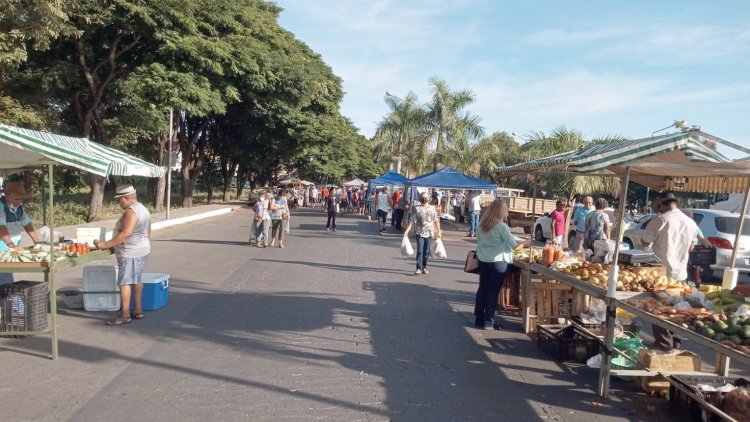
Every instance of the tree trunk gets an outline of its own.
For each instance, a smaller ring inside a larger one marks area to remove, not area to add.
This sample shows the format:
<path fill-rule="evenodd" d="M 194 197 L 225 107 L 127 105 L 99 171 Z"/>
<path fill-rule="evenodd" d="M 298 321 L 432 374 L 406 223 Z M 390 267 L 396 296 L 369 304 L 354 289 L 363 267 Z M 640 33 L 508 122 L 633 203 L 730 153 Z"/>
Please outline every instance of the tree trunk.
<path fill-rule="evenodd" d="M 238 174 L 238 182 L 236 200 L 240 200 L 243 192 L 244 192 L 244 187 L 248 180 L 248 172 L 246 169 L 240 168 Z"/>
<path fill-rule="evenodd" d="M 166 173 L 158 179 L 155 195 L 155 211 L 160 212 L 164 210 L 164 206 L 166 189 L 166 180 L 167 178 Z M 159 147 L 158 164 L 160 166 L 165 166 L 169 167 L 169 152 L 166 151 L 166 145 L 168 134 L 160 134 L 157 138 L 157 142 Z"/>
<path fill-rule="evenodd" d="M 181 171 L 182 179 L 181 193 L 182 197 L 182 206 L 185 208 L 191 208 L 193 203 L 193 190 L 195 179 L 191 178 L 189 169 L 186 163 L 183 163 L 183 167 Z"/>
<path fill-rule="evenodd" d="M 87 222 L 92 222 L 99 218 L 102 206 L 104 194 L 104 187 L 107 180 L 106 178 L 89 172 L 89 180 L 91 189 L 89 214 L 87 218 Z"/>
<path fill-rule="evenodd" d="M 223 202 L 229 202 L 230 199 L 231 181 L 238 168 L 238 164 L 234 163 L 230 160 L 229 164 L 226 169 L 224 173 L 223 198 Z M 240 181 L 238 176 L 237 181 L 237 186 L 238 192 L 240 189 Z"/>

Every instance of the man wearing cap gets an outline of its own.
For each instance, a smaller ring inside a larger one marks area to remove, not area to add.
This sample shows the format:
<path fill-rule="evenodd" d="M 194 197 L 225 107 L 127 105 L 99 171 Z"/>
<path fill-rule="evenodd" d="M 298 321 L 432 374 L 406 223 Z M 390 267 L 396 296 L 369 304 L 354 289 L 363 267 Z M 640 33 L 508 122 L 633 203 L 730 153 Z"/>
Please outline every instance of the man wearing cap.
<path fill-rule="evenodd" d="M 143 319 L 142 302 L 142 296 L 143 286 L 141 282 L 142 274 L 150 251 L 151 217 L 149 212 L 137 199 L 135 188 L 130 183 L 117 188 L 115 198 L 124 212 L 121 218 L 116 223 L 111 240 L 104 242 L 96 242 L 95 246 L 99 249 L 115 248 L 118 269 L 117 282 L 120 290 L 121 302 L 121 314 L 115 318 L 107 321 L 107 325 L 120 325 L 130 323 L 133 318 L 138 319 Z M 131 314 L 130 305 L 131 293 L 134 298 L 135 306 Z"/>
<path fill-rule="evenodd" d="M 666 268 L 666 275 L 674 279 L 682 281 L 687 280 L 687 269 L 689 252 L 693 249 L 698 232 L 698 228 L 695 222 L 678 209 L 678 200 L 673 193 L 665 193 L 654 203 L 653 208 L 660 214 L 652 219 L 642 237 L 643 247 L 652 244 L 652 250 Z M 657 346 L 666 349 L 670 349 L 679 344 L 679 338 L 675 337 L 667 330 L 654 325 L 653 331 Z"/>
<path fill-rule="evenodd" d="M 38 243 L 38 238 L 31 221 L 22 204 L 23 200 L 27 195 L 22 182 L 7 182 L 2 192 L 4 196 L 0 200 L 0 252 L 17 249 L 20 244 L 23 230 L 25 230 L 34 243 Z M 13 283 L 14 279 L 12 273 L 0 273 L 0 285 Z"/>

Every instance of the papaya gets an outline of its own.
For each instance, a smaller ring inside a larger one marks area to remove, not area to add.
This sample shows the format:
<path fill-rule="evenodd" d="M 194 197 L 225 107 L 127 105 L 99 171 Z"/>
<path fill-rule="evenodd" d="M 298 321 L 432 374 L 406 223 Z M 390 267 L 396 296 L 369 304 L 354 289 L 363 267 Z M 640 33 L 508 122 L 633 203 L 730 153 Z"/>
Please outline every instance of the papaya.
<path fill-rule="evenodd" d="M 750 339 L 750 325 L 744 325 L 746 326 L 742 326 L 742 328 L 740 331 L 741 338 L 742 337 L 746 339 Z"/>
<path fill-rule="evenodd" d="M 722 333 L 726 331 L 728 329 L 728 325 L 723 321 L 719 321 L 715 323 L 710 327 L 717 333 Z"/>
<path fill-rule="evenodd" d="M 702 326 L 699 333 L 706 337 L 711 338 L 716 334 L 714 330 L 707 326 Z"/>
<path fill-rule="evenodd" d="M 720 332 L 718 332 L 711 338 L 715 341 L 720 342 L 726 339 L 726 335 L 724 333 Z"/>
<path fill-rule="evenodd" d="M 742 340 L 739 336 L 735 335 L 730 335 L 732 336 L 727 337 L 727 339 L 737 345 L 742 344 Z"/>
<path fill-rule="evenodd" d="M 729 324 L 729 325 L 725 333 L 731 336 L 732 335 L 739 334 L 743 327 L 744 326 L 739 325 L 735 325 Z"/>

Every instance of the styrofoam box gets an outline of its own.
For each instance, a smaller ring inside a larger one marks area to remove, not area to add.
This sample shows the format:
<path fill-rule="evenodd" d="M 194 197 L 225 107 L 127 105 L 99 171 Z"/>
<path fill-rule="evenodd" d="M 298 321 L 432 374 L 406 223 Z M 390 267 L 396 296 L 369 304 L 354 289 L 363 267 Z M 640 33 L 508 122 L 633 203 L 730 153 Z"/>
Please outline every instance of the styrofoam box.
<path fill-rule="evenodd" d="M 84 227 L 82 228 L 76 228 L 76 235 L 77 243 L 86 243 L 93 247 L 95 241 L 105 241 L 105 227 Z"/>
<path fill-rule="evenodd" d="M 107 266 L 101 265 L 103 266 L 86 266 L 83 270 L 83 292 L 95 292 L 99 293 L 104 292 L 119 292 L 119 289 L 117 285 L 117 267 L 111 265 Z"/>
<path fill-rule="evenodd" d="M 170 279 L 170 274 L 158 273 L 143 273 L 141 280 L 143 284 L 142 305 L 144 311 L 152 311 L 157 310 L 167 305 Z M 131 298 L 131 311 L 134 307 L 134 299 Z"/>
<path fill-rule="evenodd" d="M 119 291 L 117 284 L 117 267 L 113 266 L 86 266 L 83 271 L 83 295 L 84 309 L 87 311 L 115 311 L 120 310 L 121 302 Z"/>

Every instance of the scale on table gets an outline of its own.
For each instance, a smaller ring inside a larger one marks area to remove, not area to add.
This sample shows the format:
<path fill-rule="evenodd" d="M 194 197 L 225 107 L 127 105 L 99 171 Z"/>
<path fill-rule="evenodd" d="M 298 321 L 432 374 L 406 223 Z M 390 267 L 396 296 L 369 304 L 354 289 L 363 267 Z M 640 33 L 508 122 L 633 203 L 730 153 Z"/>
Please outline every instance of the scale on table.
<path fill-rule="evenodd" d="M 625 264 L 659 264 L 662 262 L 650 251 L 639 249 L 631 249 L 629 250 L 621 250 L 619 253 L 618 263 Z"/>

